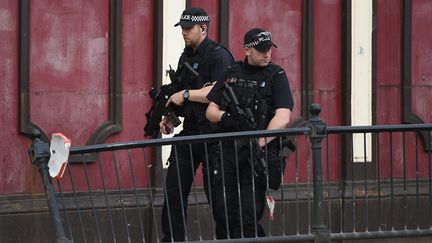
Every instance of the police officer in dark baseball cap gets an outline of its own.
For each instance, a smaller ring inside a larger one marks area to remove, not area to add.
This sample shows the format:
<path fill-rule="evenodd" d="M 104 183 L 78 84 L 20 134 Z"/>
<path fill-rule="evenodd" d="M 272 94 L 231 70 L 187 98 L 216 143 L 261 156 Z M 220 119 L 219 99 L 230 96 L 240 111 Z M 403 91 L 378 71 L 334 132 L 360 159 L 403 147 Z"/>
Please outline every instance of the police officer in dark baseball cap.
<path fill-rule="evenodd" d="M 171 103 L 177 107 L 176 114 L 184 117 L 183 130 L 174 136 L 183 136 L 213 133 L 212 126 L 205 116 L 208 101 L 206 97 L 214 82 L 222 80 L 225 70 L 233 63 L 233 58 L 230 52 L 220 44 L 209 39 L 208 34 L 210 19 L 206 11 L 200 8 L 191 8 L 183 11 L 180 17 L 180 21 L 174 25 L 182 27 L 182 34 L 185 44 L 184 50 L 180 57 L 175 75 L 177 80 L 180 80 L 180 89 L 168 99 L 167 105 Z M 179 144 L 172 149 L 170 154 L 165 186 L 166 193 L 162 213 L 162 230 L 164 234 L 162 241 L 185 241 L 188 197 L 196 170 L 202 161 L 202 169 L 204 188 L 208 201 L 215 198 L 211 192 L 211 186 L 213 179 L 213 170 L 211 162 L 207 163 L 211 147 L 208 143 L 207 149 L 201 144 Z M 212 210 L 216 224 L 216 237 L 220 238 L 225 235 L 225 231 L 217 217 L 216 210 Z M 160 124 L 161 133 L 173 132 L 172 126 L 165 117 Z M 200 75 L 199 79 L 186 67 L 186 62 Z"/>
<path fill-rule="evenodd" d="M 223 82 L 218 82 L 207 96 L 209 103 L 206 114 L 209 120 L 220 125 L 223 132 L 235 132 L 249 130 L 266 130 L 283 129 L 288 126 L 292 109 L 294 105 L 288 79 L 283 68 L 271 62 L 272 47 L 276 47 L 270 32 L 260 28 L 253 28 L 245 33 L 243 45 L 245 56 L 244 61 L 237 61 L 227 69 Z M 215 188 L 216 198 L 221 200 L 216 200 L 216 209 L 227 209 L 218 211 L 228 223 L 228 230 L 230 238 L 265 236 L 264 228 L 260 224 L 266 205 L 266 195 L 267 187 L 276 190 L 280 187 L 285 166 L 284 161 L 279 155 L 280 150 L 279 139 L 261 137 L 257 139 L 258 150 L 249 145 L 249 141 L 239 140 L 225 142 L 222 150 L 223 159 L 219 166 L 224 173 L 217 174 Z M 233 103 L 233 95 L 238 101 Z"/>

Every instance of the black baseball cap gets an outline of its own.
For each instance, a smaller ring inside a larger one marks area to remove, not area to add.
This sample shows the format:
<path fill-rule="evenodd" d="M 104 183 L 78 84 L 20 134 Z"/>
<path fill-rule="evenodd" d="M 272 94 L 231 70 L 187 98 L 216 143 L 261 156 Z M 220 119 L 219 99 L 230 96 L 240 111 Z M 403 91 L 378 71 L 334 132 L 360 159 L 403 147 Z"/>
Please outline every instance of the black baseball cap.
<path fill-rule="evenodd" d="M 272 40 L 272 36 L 270 32 L 263 29 L 257 28 L 253 28 L 246 33 L 244 37 L 244 41 L 243 46 L 244 48 L 248 48 L 252 47 L 258 50 L 263 52 L 268 51 L 273 45 L 276 49 L 277 47 Z"/>
<path fill-rule="evenodd" d="M 192 8 L 184 10 L 180 18 L 180 21 L 176 24 L 173 26 L 177 26 L 179 25 L 183 27 L 190 27 L 196 24 L 210 22 L 210 19 L 206 11 L 201 8 Z"/>

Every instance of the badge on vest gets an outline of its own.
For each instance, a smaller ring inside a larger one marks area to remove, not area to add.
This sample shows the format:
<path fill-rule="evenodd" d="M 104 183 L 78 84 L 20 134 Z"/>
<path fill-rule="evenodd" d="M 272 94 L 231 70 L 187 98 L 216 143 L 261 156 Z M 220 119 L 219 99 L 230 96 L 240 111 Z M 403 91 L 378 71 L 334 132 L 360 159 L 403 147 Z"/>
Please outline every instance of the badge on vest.
<path fill-rule="evenodd" d="M 193 69 L 197 70 L 198 68 L 199 63 L 193 63 L 193 67 L 192 65 Z"/>

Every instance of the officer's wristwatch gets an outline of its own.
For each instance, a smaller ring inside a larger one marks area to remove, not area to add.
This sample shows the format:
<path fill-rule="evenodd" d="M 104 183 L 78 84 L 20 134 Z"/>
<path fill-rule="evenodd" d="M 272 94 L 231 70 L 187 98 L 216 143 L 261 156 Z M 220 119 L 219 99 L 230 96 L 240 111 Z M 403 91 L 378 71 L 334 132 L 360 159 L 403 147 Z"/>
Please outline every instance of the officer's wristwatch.
<path fill-rule="evenodd" d="M 186 102 L 189 98 L 190 94 L 189 95 L 189 90 L 187 89 L 185 89 L 183 93 L 183 97 Z"/>

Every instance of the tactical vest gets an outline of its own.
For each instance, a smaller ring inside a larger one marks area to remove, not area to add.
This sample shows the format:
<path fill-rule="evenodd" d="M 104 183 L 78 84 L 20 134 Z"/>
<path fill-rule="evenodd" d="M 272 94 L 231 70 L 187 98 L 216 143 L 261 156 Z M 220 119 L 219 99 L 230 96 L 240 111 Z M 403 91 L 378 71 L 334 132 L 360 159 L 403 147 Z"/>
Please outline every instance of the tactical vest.
<path fill-rule="evenodd" d="M 211 58 L 218 49 L 223 48 L 232 56 L 230 52 L 225 47 L 218 43 L 210 40 L 210 43 L 196 55 L 189 58 L 185 52 L 181 55 L 178 68 L 176 72 L 176 76 L 179 75 L 182 85 L 181 89 L 200 89 L 208 82 L 212 82 L 211 78 L 210 65 Z M 205 116 L 207 104 L 195 102 L 186 102 L 183 107 L 185 119 L 184 129 L 195 130 L 199 127 L 202 133 L 209 133 L 214 130 L 208 121 Z M 184 62 L 188 62 L 192 68 L 200 74 L 200 78 L 198 79 L 189 72 L 186 69 L 183 65 Z"/>
<path fill-rule="evenodd" d="M 204 72 L 200 70 L 210 70 L 210 64 L 211 56 L 213 56 L 215 51 L 221 48 L 223 48 L 232 56 L 228 49 L 216 42 L 209 40 L 209 44 L 202 50 L 196 55 L 192 57 L 188 57 L 184 51 L 182 54 L 179 61 L 179 65 L 177 71 L 176 76 L 179 75 L 181 80 L 187 81 L 183 83 L 184 89 L 199 89 L 203 87 L 206 82 L 212 82 L 210 75 L 210 72 L 206 71 Z M 198 80 L 189 72 L 186 69 L 183 65 L 183 62 L 188 62 L 192 67 L 196 71 L 200 74 L 200 80 Z"/>
<path fill-rule="evenodd" d="M 249 108 L 254 116 L 257 126 L 251 129 L 262 130 L 266 129 L 268 124 L 275 114 L 275 109 L 272 96 L 272 82 L 273 76 L 283 70 L 277 65 L 270 63 L 267 68 L 250 75 L 244 73 L 241 69 L 242 61 L 238 61 L 228 68 L 227 75 L 227 83 L 233 88 L 238 100 L 240 108 L 244 110 Z M 223 108 L 230 109 L 225 105 L 222 103 Z"/>

